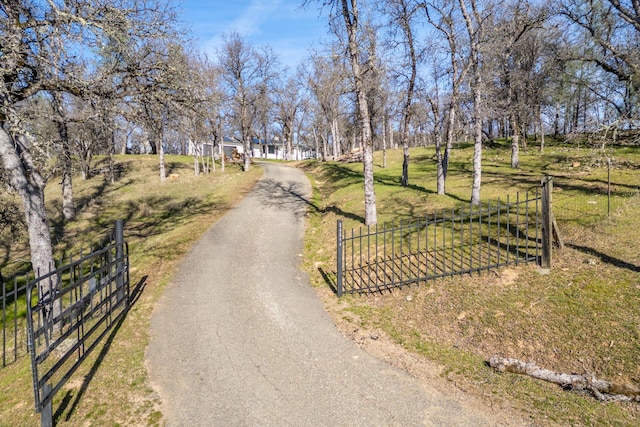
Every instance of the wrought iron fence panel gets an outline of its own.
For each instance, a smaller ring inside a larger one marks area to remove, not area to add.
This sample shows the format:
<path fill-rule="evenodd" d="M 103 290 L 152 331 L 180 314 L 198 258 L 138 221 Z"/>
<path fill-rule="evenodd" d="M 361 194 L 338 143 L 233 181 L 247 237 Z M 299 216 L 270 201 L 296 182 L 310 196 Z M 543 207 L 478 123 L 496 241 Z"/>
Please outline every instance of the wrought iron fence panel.
<path fill-rule="evenodd" d="M 508 197 L 506 202 L 499 201 L 480 206 L 437 212 L 418 218 L 343 231 L 342 222 L 338 221 L 338 294 L 378 292 L 443 277 L 474 272 L 522 262 L 537 261 L 540 255 L 540 195 L 537 189 L 534 193 L 527 192 L 523 199 L 518 193 L 514 201 Z"/>

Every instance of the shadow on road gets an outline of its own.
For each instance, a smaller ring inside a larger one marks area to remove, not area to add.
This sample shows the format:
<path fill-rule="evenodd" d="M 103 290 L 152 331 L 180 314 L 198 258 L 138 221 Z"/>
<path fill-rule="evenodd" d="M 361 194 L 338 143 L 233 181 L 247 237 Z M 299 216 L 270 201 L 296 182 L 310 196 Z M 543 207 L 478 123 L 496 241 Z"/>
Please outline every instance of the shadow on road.
<path fill-rule="evenodd" d="M 323 213 L 331 212 L 344 217 L 364 223 L 364 218 L 360 216 L 343 210 L 335 206 L 320 207 L 304 196 L 304 186 L 300 183 L 292 181 L 279 182 L 272 179 L 264 179 L 259 182 L 254 191 L 260 198 L 262 202 L 268 206 L 277 208 L 284 211 L 293 212 L 297 218 L 304 216 L 308 208 L 312 208 L 314 212 Z"/>

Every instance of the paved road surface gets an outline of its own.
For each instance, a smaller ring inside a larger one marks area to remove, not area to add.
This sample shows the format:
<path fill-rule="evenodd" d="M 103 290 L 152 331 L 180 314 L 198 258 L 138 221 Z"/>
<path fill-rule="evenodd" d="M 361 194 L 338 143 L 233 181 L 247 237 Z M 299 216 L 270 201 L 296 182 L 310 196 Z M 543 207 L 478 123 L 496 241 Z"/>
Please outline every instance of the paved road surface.
<path fill-rule="evenodd" d="M 338 332 L 304 274 L 297 266 L 301 259 L 304 215 L 310 192 L 309 183 L 299 170 L 276 164 L 264 164 L 265 176 L 244 200 L 210 229 L 183 260 L 172 283 L 167 289 L 153 315 L 151 325 L 152 340 L 147 352 L 147 360 L 152 382 L 162 399 L 167 426 L 397 426 L 430 425 L 468 426 L 507 425 L 479 409 L 457 401 L 366 353 Z"/>

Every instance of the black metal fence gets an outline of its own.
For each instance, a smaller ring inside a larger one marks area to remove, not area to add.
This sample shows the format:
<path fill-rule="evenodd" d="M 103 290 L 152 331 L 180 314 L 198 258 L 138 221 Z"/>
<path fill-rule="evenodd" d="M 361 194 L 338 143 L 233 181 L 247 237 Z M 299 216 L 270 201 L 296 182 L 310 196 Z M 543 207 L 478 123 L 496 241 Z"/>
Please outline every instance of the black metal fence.
<path fill-rule="evenodd" d="M 28 345 L 31 357 L 36 412 L 42 412 L 42 426 L 52 425 L 52 414 L 51 405 L 54 396 L 102 339 L 125 314 L 129 306 L 129 273 L 128 248 L 123 238 L 123 224 L 121 220 L 116 223 L 113 239 L 100 249 L 78 259 L 37 278 L 29 283 L 26 290 L 27 325 Z"/>
<path fill-rule="evenodd" d="M 542 262 L 542 192 L 539 188 L 534 191 L 502 201 L 455 211 L 438 212 L 419 218 L 378 226 L 344 230 L 341 219 L 337 224 L 337 293 L 371 293 L 404 286 L 442 277 L 496 268 L 502 266 L 527 262 Z"/>

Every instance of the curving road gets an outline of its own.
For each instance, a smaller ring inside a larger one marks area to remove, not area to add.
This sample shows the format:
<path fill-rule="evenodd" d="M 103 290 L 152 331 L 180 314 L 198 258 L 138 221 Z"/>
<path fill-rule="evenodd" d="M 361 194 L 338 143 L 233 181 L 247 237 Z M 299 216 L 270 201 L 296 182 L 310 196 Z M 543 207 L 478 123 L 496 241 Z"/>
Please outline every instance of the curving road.
<path fill-rule="evenodd" d="M 492 415 L 454 399 L 368 354 L 339 333 L 310 285 L 307 276 L 296 267 L 301 259 L 304 219 L 310 188 L 308 181 L 298 169 L 275 164 L 264 164 L 265 175 L 247 197 L 208 231 L 181 262 L 178 272 L 158 304 L 151 321 L 152 339 L 147 351 L 147 362 L 152 383 L 162 399 L 162 409 L 167 426 L 402 426 L 423 425 L 468 426 L 507 425 L 505 420 L 496 421 Z"/>

